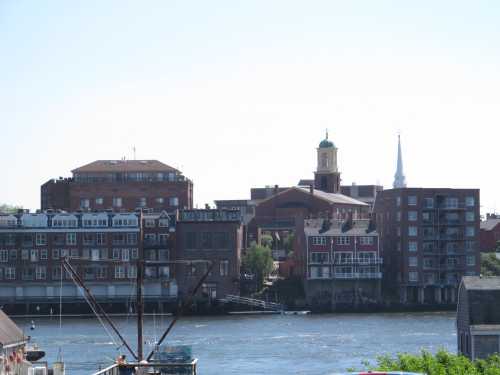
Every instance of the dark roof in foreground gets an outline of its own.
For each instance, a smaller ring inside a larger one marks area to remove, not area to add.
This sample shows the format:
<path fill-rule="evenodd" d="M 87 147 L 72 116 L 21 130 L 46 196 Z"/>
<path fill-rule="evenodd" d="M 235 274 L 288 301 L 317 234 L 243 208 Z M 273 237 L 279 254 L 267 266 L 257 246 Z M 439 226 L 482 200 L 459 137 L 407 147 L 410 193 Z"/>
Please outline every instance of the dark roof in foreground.
<path fill-rule="evenodd" d="M 22 343 L 27 340 L 22 331 L 4 312 L 0 310 L 0 345 L 5 346 L 13 344 Z"/>
<path fill-rule="evenodd" d="M 463 284 L 467 290 L 500 290 L 500 277 L 494 276 L 483 277 L 477 276 L 464 276 L 462 280 Z"/>
<path fill-rule="evenodd" d="M 98 160 L 72 170 L 72 173 L 90 173 L 113 172 L 167 172 L 178 171 L 178 170 L 157 160 Z"/>

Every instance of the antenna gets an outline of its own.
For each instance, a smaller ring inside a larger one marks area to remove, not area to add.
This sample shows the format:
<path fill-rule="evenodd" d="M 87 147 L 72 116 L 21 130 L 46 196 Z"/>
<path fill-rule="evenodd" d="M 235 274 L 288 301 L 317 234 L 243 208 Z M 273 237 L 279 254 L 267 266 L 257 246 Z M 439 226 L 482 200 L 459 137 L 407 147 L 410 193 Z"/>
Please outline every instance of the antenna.
<path fill-rule="evenodd" d="M 134 144 L 133 149 L 133 159 L 136 160 L 136 148 Z"/>

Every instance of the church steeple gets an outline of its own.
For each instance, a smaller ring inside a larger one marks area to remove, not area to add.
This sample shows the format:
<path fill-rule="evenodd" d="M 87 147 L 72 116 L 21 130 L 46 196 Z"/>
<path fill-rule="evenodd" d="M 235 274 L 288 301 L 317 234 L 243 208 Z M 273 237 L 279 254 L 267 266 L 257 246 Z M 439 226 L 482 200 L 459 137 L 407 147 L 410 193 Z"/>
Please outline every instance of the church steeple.
<path fill-rule="evenodd" d="M 330 193 L 338 193 L 340 190 L 340 174 L 338 170 L 337 159 L 337 152 L 338 150 L 333 142 L 328 137 L 328 131 L 327 129 L 325 139 L 321 141 L 317 149 L 317 168 L 315 174 L 315 188 Z"/>
<path fill-rule="evenodd" d="M 393 185 L 394 188 L 405 188 L 406 186 L 406 179 L 403 172 L 403 167 L 402 154 L 400 136 L 398 133 L 398 151 L 397 164 L 397 168 Z"/>

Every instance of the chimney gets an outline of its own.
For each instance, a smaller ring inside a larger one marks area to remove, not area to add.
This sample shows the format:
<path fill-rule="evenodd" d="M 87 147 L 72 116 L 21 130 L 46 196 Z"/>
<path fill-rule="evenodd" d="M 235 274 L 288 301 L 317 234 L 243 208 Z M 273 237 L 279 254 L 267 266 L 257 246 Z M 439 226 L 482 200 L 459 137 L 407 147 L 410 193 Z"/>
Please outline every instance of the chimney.
<path fill-rule="evenodd" d="M 312 196 L 314 193 L 314 188 L 312 184 L 310 184 L 309 187 L 309 191 Z"/>
<path fill-rule="evenodd" d="M 276 184 L 274 187 L 274 195 L 277 195 L 279 191 L 279 186 Z"/>

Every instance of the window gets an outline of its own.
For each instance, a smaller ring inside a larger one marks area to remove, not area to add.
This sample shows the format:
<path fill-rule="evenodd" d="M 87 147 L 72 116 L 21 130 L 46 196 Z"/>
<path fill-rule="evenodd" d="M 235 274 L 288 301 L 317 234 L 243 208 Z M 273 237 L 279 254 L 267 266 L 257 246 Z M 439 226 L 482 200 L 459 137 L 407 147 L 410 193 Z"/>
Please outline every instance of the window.
<path fill-rule="evenodd" d="M 137 248 L 133 248 L 132 250 L 131 248 L 131 259 L 138 259 L 138 250 Z"/>
<path fill-rule="evenodd" d="M 145 227 L 149 228 L 153 228 L 157 225 L 155 225 L 155 220 L 153 219 L 145 219 Z"/>
<path fill-rule="evenodd" d="M 160 249 L 159 251 L 158 249 L 158 257 L 160 261 L 168 261 L 169 257 L 169 251 L 164 249 Z"/>
<path fill-rule="evenodd" d="M 127 267 L 127 276 L 129 279 L 133 279 L 137 278 L 137 266 L 133 265 L 131 265 Z"/>
<path fill-rule="evenodd" d="M 102 197 L 96 197 L 95 200 L 95 204 L 98 205 L 103 205 L 104 201 Z"/>
<path fill-rule="evenodd" d="M 76 245 L 76 233 L 67 233 L 66 236 L 66 244 L 69 245 Z"/>
<path fill-rule="evenodd" d="M 157 226 L 162 227 L 168 227 L 169 225 L 169 219 L 163 218 L 164 219 L 159 219 L 159 225 Z"/>
<path fill-rule="evenodd" d="M 334 255 L 334 263 L 337 264 L 351 264 L 353 261 L 353 253 L 351 252 L 335 252 Z"/>
<path fill-rule="evenodd" d="M 120 245 L 125 244 L 126 238 L 125 234 L 123 233 L 113 233 L 113 237 L 112 241 L 114 245 Z"/>
<path fill-rule="evenodd" d="M 418 249 L 418 242 L 416 241 L 409 241 L 408 244 L 408 251 L 411 252 L 416 252 Z"/>
<path fill-rule="evenodd" d="M 90 200 L 86 198 L 82 198 L 84 199 L 80 199 L 80 208 L 86 209 L 90 207 Z"/>
<path fill-rule="evenodd" d="M 159 276 L 162 278 L 169 279 L 170 277 L 170 271 L 169 266 L 162 266 L 158 268 L 159 274 Z"/>
<path fill-rule="evenodd" d="M 469 237 L 473 237 L 475 234 L 475 227 L 471 226 L 467 226 L 466 229 L 466 236 Z"/>
<path fill-rule="evenodd" d="M 139 199 L 139 207 L 146 207 L 147 205 L 147 199 L 146 197 L 142 197 L 140 198 Z"/>
<path fill-rule="evenodd" d="M 113 197 L 112 202 L 113 207 L 122 207 L 122 198 L 120 197 Z"/>
<path fill-rule="evenodd" d="M 213 245 L 213 237 L 211 232 L 203 232 L 202 234 L 202 238 L 201 245 L 202 249 L 212 249 Z"/>
<path fill-rule="evenodd" d="M 373 243 L 373 236 L 361 236 L 360 238 L 359 236 L 360 244 L 363 245 L 372 245 Z"/>
<path fill-rule="evenodd" d="M 53 249 L 52 252 L 52 259 L 55 260 L 59 259 L 59 249 Z"/>
<path fill-rule="evenodd" d="M 170 235 L 166 234 L 163 233 L 158 235 L 158 240 L 160 245 L 164 245 L 164 246 L 168 244 L 168 240 L 169 236 Z"/>
<path fill-rule="evenodd" d="M 130 250 L 128 249 L 122 249 L 122 261 L 128 262 L 130 259 Z"/>
<path fill-rule="evenodd" d="M 358 259 L 361 264 L 367 264 L 374 263 L 376 259 L 376 255 L 375 252 L 360 252 L 358 255 Z"/>
<path fill-rule="evenodd" d="M 48 258 L 48 251 L 47 249 L 43 249 L 41 250 L 40 251 L 40 260 L 47 260 Z"/>
<path fill-rule="evenodd" d="M 121 279 L 125 278 L 125 267 L 120 265 L 116 266 L 115 265 L 114 271 L 115 269 L 115 276 L 114 274 L 115 279 Z"/>
<path fill-rule="evenodd" d="M 176 197 L 171 197 L 169 200 L 169 205 L 175 207 L 177 207 L 179 204 L 178 198 Z"/>
<path fill-rule="evenodd" d="M 106 240 L 105 233 L 96 233 L 96 241 L 97 245 L 102 245 L 106 244 Z"/>
<path fill-rule="evenodd" d="M 156 203 L 158 204 L 162 204 L 164 203 L 164 199 L 163 197 L 159 197 L 155 199 Z"/>
<path fill-rule="evenodd" d="M 467 211 L 466 214 L 466 221 L 469 222 L 473 222 L 475 219 L 475 215 L 473 211 Z"/>
<path fill-rule="evenodd" d="M 337 245 L 348 245 L 350 242 L 350 238 L 346 236 L 340 236 L 336 238 L 336 241 Z"/>
<path fill-rule="evenodd" d="M 474 241 L 465 241 L 465 247 L 466 251 L 475 251 L 476 246 L 476 242 Z"/>
<path fill-rule="evenodd" d="M 145 253 L 146 260 L 152 261 L 156 261 L 157 259 L 157 255 L 156 250 L 154 250 L 150 249 L 152 250 L 146 250 Z"/>
<path fill-rule="evenodd" d="M 465 205 L 468 207 L 474 207 L 475 205 L 475 200 L 474 196 L 467 196 L 465 200 Z"/>
<path fill-rule="evenodd" d="M 432 209 L 434 206 L 434 199 L 432 198 L 424 198 L 424 208 Z"/>
<path fill-rule="evenodd" d="M 9 258 L 9 254 L 8 250 L 0 250 L 0 262 L 8 262 Z"/>
<path fill-rule="evenodd" d="M 61 233 L 55 233 L 53 237 L 53 241 L 55 245 L 64 245 L 65 243 L 65 234 Z"/>
<path fill-rule="evenodd" d="M 413 256 L 412 256 L 408 258 L 408 263 L 410 267 L 417 267 L 418 265 L 418 258 Z"/>
<path fill-rule="evenodd" d="M 424 258 L 423 261 L 423 268 L 426 269 L 432 269 L 434 266 L 434 260 L 431 258 Z"/>
<path fill-rule="evenodd" d="M 414 272 L 409 272 L 409 281 L 412 282 L 418 282 L 418 272 L 416 272 L 412 271 Z"/>
<path fill-rule="evenodd" d="M 411 236 L 417 236 L 417 227 L 415 226 L 409 226 L 408 229 L 408 235 Z"/>
<path fill-rule="evenodd" d="M 37 262 L 39 259 L 39 251 L 36 249 L 31 249 L 30 252 L 30 261 L 33 262 Z"/>
<path fill-rule="evenodd" d="M 35 268 L 33 267 L 26 267 L 22 269 L 22 274 L 21 276 L 22 280 L 27 280 L 29 281 L 34 279 L 35 275 Z"/>
<path fill-rule="evenodd" d="M 121 256 L 121 250 L 119 249 L 114 248 L 113 251 L 113 259 L 116 260 L 120 260 Z"/>
<path fill-rule="evenodd" d="M 313 236 L 312 239 L 312 244 L 315 245 L 326 245 L 326 237 L 324 236 Z"/>
<path fill-rule="evenodd" d="M 312 252 L 310 255 L 310 263 L 327 263 L 329 260 L 329 254 L 325 252 Z"/>
<path fill-rule="evenodd" d="M 408 211 L 408 221 L 417 221 L 417 211 Z"/>
<path fill-rule="evenodd" d="M 476 257 L 473 255 L 468 255 L 466 258 L 466 265 L 469 266 L 475 266 L 476 264 Z"/>
<path fill-rule="evenodd" d="M 445 208 L 458 208 L 458 198 L 454 197 L 449 197 L 445 198 Z"/>
<path fill-rule="evenodd" d="M 78 259 L 78 249 L 71 249 L 71 253 L 70 258 L 76 259 L 77 257 Z"/>
<path fill-rule="evenodd" d="M 101 266 L 96 269 L 96 275 L 97 279 L 106 279 L 107 277 L 107 271 L 109 269 L 105 266 Z"/>
<path fill-rule="evenodd" d="M 397 226 L 399 227 L 396 227 L 396 234 L 399 238 L 401 235 L 401 227 Z"/>
<path fill-rule="evenodd" d="M 133 245 L 137 244 L 137 233 L 127 233 L 127 244 L 129 245 Z"/>
<path fill-rule="evenodd" d="M 36 236 L 36 245 L 39 246 L 43 246 L 47 245 L 47 237 L 46 233 L 37 233 Z"/>
<path fill-rule="evenodd" d="M 144 235 L 144 242 L 148 245 L 155 245 L 156 243 L 156 234 L 149 233 Z"/>
<path fill-rule="evenodd" d="M 15 280 L 16 278 L 16 268 L 14 267 L 6 267 L 5 270 L 5 279 L 10 280 Z"/>
<path fill-rule="evenodd" d="M 416 206 L 417 204 L 417 196 L 408 196 L 408 205 L 412 206 Z"/>
<path fill-rule="evenodd" d="M 60 257 L 63 258 L 68 258 L 70 255 L 70 251 L 67 249 L 61 249 L 60 252 Z"/>
<path fill-rule="evenodd" d="M 25 247 L 29 247 L 33 246 L 33 236 L 30 234 L 24 234 L 22 238 L 22 246 Z"/>
<path fill-rule="evenodd" d="M 396 213 L 396 221 L 399 221 L 397 222 L 401 221 L 401 213 L 402 212 L 398 211 Z"/>
<path fill-rule="evenodd" d="M 94 234 L 92 233 L 84 233 L 83 236 L 83 244 L 86 245 L 93 245 L 94 243 Z"/>
<path fill-rule="evenodd" d="M 37 266 L 36 269 L 36 279 L 39 280 L 45 280 L 46 278 L 46 267 L 44 266 Z"/>
<path fill-rule="evenodd" d="M 5 238 L 5 245 L 10 246 L 14 246 L 15 244 L 15 236 L 12 234 L 7 234 Z"/>
<path fill-rule="evenodd" d="M 220 276 L 228 276 L 229 274 L 229 261 L 227 260 L 221 260 L 219 264 Z"/>
<path fill-rule="evenodd" d="M 17 250 L 13 249 L 9 251 L 9 256 L 11 261 L 13 261 L 17 260 Z"/>
<path fill-rule="evenodd" d="M 397 207 L 401 206 L 401 197 L 399 196 L 397 197 L 396 198 L 396 206 L 399 206 Z"/>

